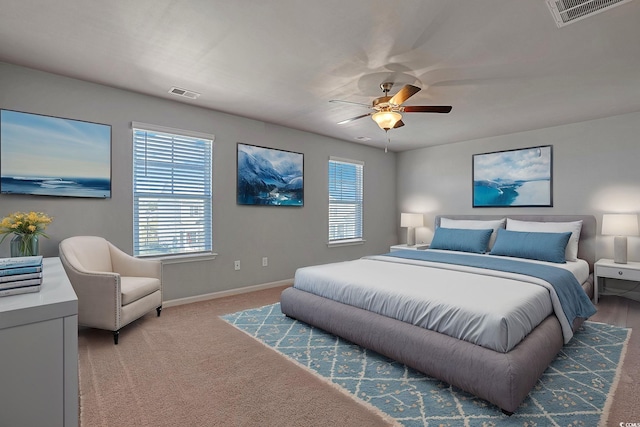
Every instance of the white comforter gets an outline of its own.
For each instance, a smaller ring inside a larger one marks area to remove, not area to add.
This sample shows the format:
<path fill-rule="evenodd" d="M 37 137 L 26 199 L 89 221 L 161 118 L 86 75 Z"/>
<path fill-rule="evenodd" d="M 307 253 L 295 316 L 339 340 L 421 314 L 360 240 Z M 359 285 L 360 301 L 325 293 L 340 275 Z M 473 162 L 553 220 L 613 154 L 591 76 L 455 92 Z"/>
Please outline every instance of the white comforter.
<path fill-rule="evenodd" d="M 352 261 L 300 268 L 295 275 L 294 287 L 314 294 L 468 341 L 501 352 L 508 352 L 542 321 L 554 311 L 554 303 L 550 295 L 549 284 L 540 279 L 516 274 L 443 264 L 381 256 L 374 256 Z M 563 264 L 551 264 L 572 271 L 580 283 L 585 281 L 589 272 L 588 265 L 584 260 Z M 565 318 L 563 326 L 565 341 L 571 327 Z"/>

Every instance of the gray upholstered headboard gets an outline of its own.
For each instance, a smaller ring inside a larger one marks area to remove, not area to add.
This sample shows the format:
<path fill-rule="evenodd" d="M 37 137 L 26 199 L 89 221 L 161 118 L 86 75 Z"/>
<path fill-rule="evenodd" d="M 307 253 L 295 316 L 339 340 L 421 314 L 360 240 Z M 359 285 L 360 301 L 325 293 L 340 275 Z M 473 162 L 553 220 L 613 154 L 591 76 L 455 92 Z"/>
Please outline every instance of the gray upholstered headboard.
<path fill-rule="evenodd" d="M 590 271 L 593 272 L 594 264 L 596 260 L 596 229 L 597 225 L 595 217 L 590 215 L 438 215 L 435 219 L 435 227 L 440 226 L 440 217 L 455 219 L 488 220 L 507 218 L 526 221 L 553 222 L 583 221 L 580 237 L 578 251 L 578 258 L 583 259 L 589 263 Z"/>

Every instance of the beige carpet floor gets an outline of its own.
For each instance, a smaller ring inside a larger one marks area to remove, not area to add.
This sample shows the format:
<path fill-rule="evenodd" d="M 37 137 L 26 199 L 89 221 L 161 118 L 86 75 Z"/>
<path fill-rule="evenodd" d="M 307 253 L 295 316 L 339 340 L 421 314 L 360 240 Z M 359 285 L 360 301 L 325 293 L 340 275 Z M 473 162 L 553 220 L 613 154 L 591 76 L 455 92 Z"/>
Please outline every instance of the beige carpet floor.
<path fill-rule="evenodd" d="M 283 287 L 181 306 L 165 308 L 158 319 L 153 312 L 123 329 L 117 347 L 109 332 L 82 328 L 79 335 L 80 393 L 80 418 L 82 427 L 114 426 L 190 426 L 368 426 L 373 427 L 394 425 L 380 415 L 318 377 L 288 361 L 277 353 L 217 317 L 221 315 L 277 302 Z"/>
<path fill-rule="evenodd" d="M 360 403 L 315 375 L 296 365 L 220 319 L 220 315 L 277 302 L 283 287 L 186 305 L 165 308 L 160 318 L 151 313 L 122 330 L 119 343 L 116 347 L 109 332 L 81 328 L 79 335 L 80 393 L 80 418 L 82 427 L 115 426 L 354 426 L 376 427 L 393 425 L 392 421 L 370 407 Z M 636 403 L 640 393 L 640 340 L 637 333 L 632 333 L 619 384 L 610 412 L 608 426 L 640 421 L 640 408 Z M 617 297 L 603 297 L 593 320 L 632 328 L 640 327 L 640 303 Z"/>

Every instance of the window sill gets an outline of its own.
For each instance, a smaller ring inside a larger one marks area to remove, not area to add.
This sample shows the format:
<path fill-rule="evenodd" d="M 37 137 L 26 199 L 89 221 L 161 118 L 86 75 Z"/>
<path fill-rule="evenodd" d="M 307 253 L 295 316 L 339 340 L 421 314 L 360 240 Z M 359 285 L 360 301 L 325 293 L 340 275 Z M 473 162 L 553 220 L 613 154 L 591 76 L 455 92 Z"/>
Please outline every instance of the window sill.
<path fill-rule="evenodd" d="M 202 253 L 190 255 L 191 254 L 183 255 L 165 256 L 161 256 L 150 258 L 143 258 L 146 259 L 153 259 L 160 260 L 164 266 L 164 264 L 174 264 L 192 262 L 196 262 L 212 260 L 216 258 L 218 254 L 216 253 Z"/>
<path fill-rule="evenodd" d="M 361 245 L 363 244 L 367 241 L 363 239 L 352 239 L 348 240 L 344 240 L 333 242 L 328 242 L 327 245 L 329 247 L 337 247 L 346 246 Z"/>

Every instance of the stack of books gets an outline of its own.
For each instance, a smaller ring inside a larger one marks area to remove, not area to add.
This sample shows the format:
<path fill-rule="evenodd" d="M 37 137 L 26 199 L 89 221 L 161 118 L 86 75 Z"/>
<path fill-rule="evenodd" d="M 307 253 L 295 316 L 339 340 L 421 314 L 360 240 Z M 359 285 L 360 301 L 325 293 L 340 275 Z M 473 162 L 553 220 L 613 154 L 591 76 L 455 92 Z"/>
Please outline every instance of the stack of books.
<path fill-rule="evenodd" d="M 34 292 L 40 291 L 42 280 L 42 256 L 30 256 L 26 257 L 0 258 L 0 296 L 4 296 Z"/>

